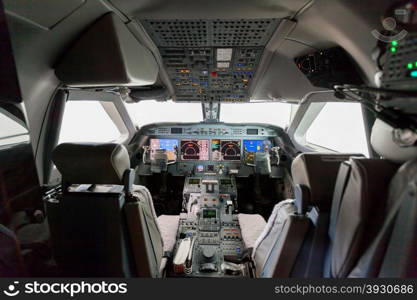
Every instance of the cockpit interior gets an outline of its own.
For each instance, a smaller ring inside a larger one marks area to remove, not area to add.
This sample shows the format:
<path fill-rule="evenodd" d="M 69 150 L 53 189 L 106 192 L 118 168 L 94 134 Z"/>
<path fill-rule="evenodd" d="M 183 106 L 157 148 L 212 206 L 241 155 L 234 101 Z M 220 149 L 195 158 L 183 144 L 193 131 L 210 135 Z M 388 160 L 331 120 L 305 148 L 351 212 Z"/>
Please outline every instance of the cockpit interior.
<path fill-rule="evenodd" d="M 0 2 L 0 202 L 0 277 L 287 278 L 342 278 L 417 277 L 417 159 L 417 5 L 415 1 L 373 0 L 218 0 L 158 0 L 4 0 Z"/>

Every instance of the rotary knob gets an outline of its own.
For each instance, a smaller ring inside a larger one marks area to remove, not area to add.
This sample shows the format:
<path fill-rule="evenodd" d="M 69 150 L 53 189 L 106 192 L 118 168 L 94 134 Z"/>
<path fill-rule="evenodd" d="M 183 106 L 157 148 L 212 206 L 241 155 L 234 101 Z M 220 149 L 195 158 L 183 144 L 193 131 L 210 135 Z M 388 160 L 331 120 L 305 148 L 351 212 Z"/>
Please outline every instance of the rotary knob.
<path fill-rule="evenodd" d="M 205 247 L 202 252 L 205 262 L 212 262 L 214 258 L 215 252 L 215 248 L 211 247 Z"/>

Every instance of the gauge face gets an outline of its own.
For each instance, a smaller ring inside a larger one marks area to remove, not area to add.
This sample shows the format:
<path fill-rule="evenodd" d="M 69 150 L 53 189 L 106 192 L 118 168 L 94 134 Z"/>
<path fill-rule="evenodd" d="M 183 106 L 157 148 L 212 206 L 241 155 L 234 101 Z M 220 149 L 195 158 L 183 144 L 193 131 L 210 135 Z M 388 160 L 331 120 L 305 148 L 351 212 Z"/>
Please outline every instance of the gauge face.
<path fill-rule="evenodd" d="M 184 160 L 208 160 L 208 140 L 182 140 L 181 143 L 181 159 Z"/>
<path fill-rule="evenodd" d="M 221 146 L 220 148 L 222 159 L 226 161 L 240 161 L 241 157 L 241 145 L 240 140 L 232 140 L 228 141 L 221 141 Z"/>

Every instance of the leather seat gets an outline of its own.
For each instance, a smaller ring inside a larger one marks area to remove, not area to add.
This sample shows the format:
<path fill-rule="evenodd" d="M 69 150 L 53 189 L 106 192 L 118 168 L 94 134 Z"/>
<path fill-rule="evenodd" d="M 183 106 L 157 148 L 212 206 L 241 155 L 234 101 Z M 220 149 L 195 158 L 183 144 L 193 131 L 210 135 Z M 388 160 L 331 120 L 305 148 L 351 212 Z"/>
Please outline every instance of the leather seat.
<path fill-rule="evenodd" d="M 390 182 L 388 192 L 388 183 L 381 181 L 379 173 L 375 189 L 383 189 L 387 200 L 384 215 L 374 215 L 372 224 L 375 228 L 365 236 L 366 248 L 361 250 L 360 257 L 348 277 L 365 277 L 369 278 L 378 277 L 398 278 L 403 277 L 417 277 L 417 262 L 415 254 L 417 250 L 417 211 L 416 199 L 417 189 L 417 147 L 410 141 L 408 135 L 405 144 L 398 142 L 400 137 L 394 138 L 394 128 L 381 120 L 377 119 L 372 129 L 371 144 L 376 152 L 391 162 L 404 163 L 397 171 Z"/>
<path fill-rule="evenodd" d="M 330 253 L 328 258 L 326 276 L 331 277 L 340 278 L 347 277 L 357 263 L 360 257 L 369 246 L 373 238 L 377 233 L 381 226 L 386 214 L 386 206 L 389 183 L 399 166 L 387 160 L 381 159 L 351 158 L 349 162 L 351 170 L 347 180 L 346 187 L 340 201 L 339 208 L 335 210 L 332 209 L 332 218 L 336 219 L 334 228 L 329 228 L 330 244 Z M 338 203 L 335 200 L 333 204 Z"/>
<path fill-rule="evenodd" d="M 65 143 L 57 146 L 53 154 L 53 161 L 62 175 L 63 183 L 63 193 L 61 198 L 46 202 L 51 235 L 55 251 L 55 257 L 64 274 L 70 276 L 128 276 L 161 277 L 166 261 L 163 251 L 172 251 L 173 246 L 172 241 L 175 237 L 178 226 L 178 216 L 166 216 L 156 217 L 151 195 L 145 187 L 133 185 L 134 175 L 130 167 L 130 158 L 125 147 L 118 144 L 101 144 L 91 143 L 79 144 Z"/>
<path fill-rule="evenodd" d="M 309 229 L 310 221 L 306 213 L 310 206 L 315 206 L 318 211 L 325 212 L 330 210 L 332 196 L 339 166 L 343 161 L 356 154 L 337 154 L 305 153 L 300 155 L 292 163 L 292 173 L 296 198 L 283 201 L 276 205 L 266 225 L 260 215 L 252 215 L 250 222 L 245 222 L 249 219 L 247 215 L 239 214 L 239 220 L 245 245 L 253 246 L 252 258 L 257 268 L 257 275 L 263 277 L 288 276 L 292 274 L 294 264 Z M 256 241 L 252 241 L 257 234 Z M 262 233 L 259 228 L 263 228 Z"/>

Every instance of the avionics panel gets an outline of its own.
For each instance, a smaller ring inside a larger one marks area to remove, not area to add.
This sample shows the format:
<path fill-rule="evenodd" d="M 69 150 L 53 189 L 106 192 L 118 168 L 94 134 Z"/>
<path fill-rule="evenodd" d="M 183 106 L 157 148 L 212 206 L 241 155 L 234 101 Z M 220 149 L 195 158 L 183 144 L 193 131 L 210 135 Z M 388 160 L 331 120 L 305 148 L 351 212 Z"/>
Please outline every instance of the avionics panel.
<path fill-rule="evenodd" d="M 269 140 L 244 140 L 243 143 L 243 147 L 245 152 L 263 152 L 269 150 L 271 143 Z"/>
<path fill-rule="evenodd" d="M 213 139 L 211 143 L 212 160 L 215 161 L 240 161 L 241 157 L 241 141 L 239 140 L 227 140 Z"/>
<path fill-rule="evenodd" d="M 255 160 L 255 153 L 260 152 L 264 152 L 268 151 L 271 147 L 271 141 L 269 140 L 243 140 L 244 160 L 244 162 L 249 164 L 253 164 Z"/>
<path fill-rule="evenodd" d="M 177 159 L 178 140 L 176 139 L 151 139 L 150 142 L 150 157 L 151 161 L 154 157 L 156 149 L 157 150 L 163 149 L 166 150 L 168 156 L 168 160 L 172 161 Z"/>
<path fill-rule="evenodd" d="M 205 161 L 209 160 L 209 140 L 197 140 L 192 139 L 188 140 L 181 140 L 181 148 L 180 150 L 181 160 L 200 160 Z"/>

